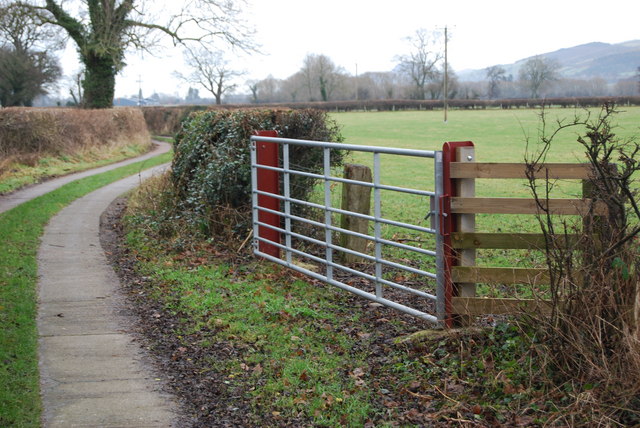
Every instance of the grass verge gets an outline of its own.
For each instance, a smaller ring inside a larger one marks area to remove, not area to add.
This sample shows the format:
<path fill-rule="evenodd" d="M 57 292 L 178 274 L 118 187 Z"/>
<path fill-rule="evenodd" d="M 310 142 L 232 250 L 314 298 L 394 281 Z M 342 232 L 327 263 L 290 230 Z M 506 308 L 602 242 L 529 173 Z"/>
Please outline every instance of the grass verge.
<path fill-rule="evenodd" d="M 536 337 L 506 324 L 494 329 L 477 328 L 464 332 L 443 333 L 436 331 L 418 333 L 429 325 L 395 311 L 342 292 L 292 272 L 238 253 L 239 243 L 197 237 L 198 233 L 183 220 L 166 216 L 158 190 L 171 200 L 167 186 L 160 177 L 141 186 L 131 200 L 125 223 L 127 253 L 132 257 L 137 272 L 129 278 L 129 292 L 138 307 L 146 308 L 139 315 L 153 336 L 149 347 L 159 353 L 168 379 L 187 404 L 199 427 L 226 420 L 230 425 L 292 426 L 449 426 L 457 424 L 480 426 L 518 426 L 542 424 L 562 416 L 563 400 L 569 399 L 563 390 L 550 387 L 533 349 Z M 132 266 L 129 258 L 121 266 Z"/>
<path fill-rule="evenodd" d="M 17 426 L 24 427 L 40 425 L 41 403 L 39 393 L 39 373 L 38 369 L 36 313 L 37 253 L 40 243 L 39 239 L 50 218 L 72 201 L 108 184 L 147 168 L 170 161 L 172 154 L 165 154 L 154 158 L 129 165 L 70 183 L 50 193 L 34 199 L 0 215 L 0 240 L 2 247 L 0 254 L 0 344 L 0 426 Z"/>
<path fill-rule="evenodd" d="M 40 182 L 46 179 L 82 171 L 102 166 L 141 155 L 147 152 L 151 146 L 147 144 L 132 144 L 127 146 L 95 147 L 90 150 L 70 155 L 46 156 L 35 160 L 32 165 L 17 163 L 7 166 L 4 171 L 0 171 L 0 195 L 12 192 L 22 187 Z"/>

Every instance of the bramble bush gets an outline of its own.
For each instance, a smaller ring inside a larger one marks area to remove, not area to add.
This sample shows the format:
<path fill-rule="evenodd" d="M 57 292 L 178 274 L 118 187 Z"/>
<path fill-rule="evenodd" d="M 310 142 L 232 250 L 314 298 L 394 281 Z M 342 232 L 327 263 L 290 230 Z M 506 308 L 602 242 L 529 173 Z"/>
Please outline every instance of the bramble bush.
<path fill-rule="evenodd" d="M 251 228 L 251 189 L 250 136 L 256 130 L 277 130 L 280 137 L 320 141 L 339 142 L 343 140 L 336 122 L 329 118 L 327 112 L 316 110 L 267 110 L 249 109 L 245 110 L 218 110 L 192 113 L 184 123 L 175 138 L 175 155 L 172 167 L 171 179 L 177 201 L 176 209 L 184 220 L 196 225 L 205 234 L 228 232 L 238 235 L 244 234 Z M 317 173 L 322 171 L 323 163 L 322 150 L 290 146 L 290 163 L 297 169 Z M 291 197 L 301 199 L 307 199 L 314 186 L 314 180 L 307 177 L 291 176 Z M 344 153 L 334 149 L 331 160 L 333 166 L 342 165 Z"/>

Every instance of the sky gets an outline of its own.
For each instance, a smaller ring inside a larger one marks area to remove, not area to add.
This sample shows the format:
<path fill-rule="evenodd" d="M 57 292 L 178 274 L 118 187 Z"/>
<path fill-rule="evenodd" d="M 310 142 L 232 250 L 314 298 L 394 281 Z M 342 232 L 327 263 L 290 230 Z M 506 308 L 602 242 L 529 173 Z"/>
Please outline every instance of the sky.
<path fill-rule="evenodd" d="M 449 32 L 448 55 L 450 65 L 454 70 L 479 69 L 498 64 L 509 64 L 523 58 L 591 42 L 617 43 L 640 39 L 640 0 L 539 0 L 535 1 L 505 0 L 248 0 L 243 14 L 255 31 L 255 41 L 261 45 L 262 54 L 254 54 L 250 57 L 237 54 L 232 55 L 231 65 L 247 73 L 240 83 L 238 92 L 248 92 L 245 79 L 262 79 L 268 76 L 285 79 L 299 70 L 306 54 L 324 54 L 352 75 L 372 71 L 391 71 L 397 63 L 396 56 L 410 52 L 406 39 L 418 29 L 441 30 L 446 26 Z M 185 72 L 182 54 L 176 49 L 166 48 L 152 55 L 130 52 L 126 59 L 128 66 L 117 76 L 116 97 L 137 94 L 140 86 L 145 97 L 157 92 L 185 96 L 188 86 L 173 75 L 175 71 Z M 70 47 L 64 55 L 63 65 L 66 75 L 80 69 L 75 52 Z M 155 6 L 169 0 L 153 0 Z"/>

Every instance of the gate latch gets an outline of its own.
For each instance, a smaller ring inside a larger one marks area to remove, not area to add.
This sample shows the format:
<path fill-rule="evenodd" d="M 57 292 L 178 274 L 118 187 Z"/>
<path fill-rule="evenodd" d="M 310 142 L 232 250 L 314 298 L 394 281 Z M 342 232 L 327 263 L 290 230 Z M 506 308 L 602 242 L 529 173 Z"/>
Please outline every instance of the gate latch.
<path fill-rule="evenodd" d="M 443 236 L 449 236 L 450 234 L 451 220 L 450 222 L 449 214 L 451 211 L 451 199 L 450 195 L 446 194 L 440 196 L 439 201 L 439 219 L 438 217 L 440 233 Z"/>

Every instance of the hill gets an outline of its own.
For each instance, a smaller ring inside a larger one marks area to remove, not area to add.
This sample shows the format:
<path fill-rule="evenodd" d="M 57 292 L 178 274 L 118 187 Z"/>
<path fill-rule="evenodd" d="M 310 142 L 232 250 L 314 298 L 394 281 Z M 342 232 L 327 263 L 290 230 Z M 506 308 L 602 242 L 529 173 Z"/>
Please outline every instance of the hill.
<path fill-rule="evenodd" d="M 640 65 L 640 39 L 616 44 L 596 42 L 561 49 L 551 52 L 540 54 L 540 56 L 557 61 L 560 65 L 559 71 L 562 77 L 567 78 L 583 79 L 602 78 L 609 82 L 616 82 L 623 79 L 634 78 Z M 479 81 L 487 79 L 484 68 L 475 70 L 465 70 L 458 72 L 458 76 L 461 81 Z M 531 57 L 527 57 L 510 64 L 501 64 L 508 74 L 517 78 L 519 68 Z"/>

